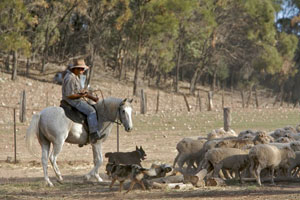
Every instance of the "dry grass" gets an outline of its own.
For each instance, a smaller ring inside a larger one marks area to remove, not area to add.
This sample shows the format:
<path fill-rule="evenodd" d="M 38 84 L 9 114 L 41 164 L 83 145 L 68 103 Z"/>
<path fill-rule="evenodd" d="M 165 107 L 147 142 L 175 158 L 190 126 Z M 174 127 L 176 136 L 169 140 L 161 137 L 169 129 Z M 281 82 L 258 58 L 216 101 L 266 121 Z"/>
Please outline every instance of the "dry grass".
<path fill-rule="evenodd" d="M 199 199 L 199 197 L 208 198 L 235 199 L 290 199 L 299 197 L 299 186 L 291 183 L 279 185 L 275 187 L 267 186 L 260 188 L 252 184 L 240 185 L 235 183 L 226 187 L 210 187 L 187 191 L 163 191 L 159 190 L 145 191 L 135 190 L 125 196 L 116 192 L 119 184 L 116 184 L 112 191 L 108 191 L 108 183 L 104 171 L 104 165 L 100 169 L 100 175 L 104 177 L 106 182 L 99 184 L 94 182 L 86 183 L 82 181 L 82 176 L 92 168 L 92 152 L 89 145 L 79 149 L 76 145 L 66 144 L 58 159 L 58 164 L 65 179 L 65 184 L 61 185 L 56 182 L 54 188 L 45 187 L 42 176 L 43 176 L 40 159 L 30 155 L 25 148 L 24 140 L 26 129 L 33 113 L 37 112 L 48 105 L 58 105 L 61 94 L 61 86 L 48 82 L 54 73 L 49 72 L 47 76 L 40 76 L 35 72 L 30 80 L 21 76 L 16 82 L 9 81 L 10 75 L 1 72 L 0 79 L 0 86 L 1 90 L 0 97 L 0 138 L 0 167 L 0 199 L 125 199 Z M 143 146 L 148 156 L 143 165 L 148 168 L 155 161 L 171 164 L 176 155 L 176 144 L 184 137 L 193 137 L 204 136 L 213 129 L 223 127 L 223 111 L 221 105 L 221 93 L 217 93 L 214 97 L 215 106 L 213 111 L 206 111 L 206 87 L 199 87 L 202 100 L 203 112 L 195 111 L 196 96 L 187 96 L 191 107 L 191 112 L 187 112 L 186 106 L 182 96 L 173 94 L 166 91 L 160 91 L 160 108 L 158 113 L 155 112 L 157 90 L 150 87 L 144 87 L 147 94 L 148 110 L 147 115 L 141 115 L 139 98 L 131 96 L 132 86 L 128 81 L 116 82 L 110 71 L 102 72 L 104 73 L 96 76 L 92 83 L 95 89 L 101 89 L 105 96 L 125 97 L 134 98 L 134 113 L 133 117 L 134 125 L 134 130 L 130 133 L 125 132 L 121 127 L 120 132 L 120 151 L 133 151 L 136 145 Z M 252 103 L 248 109 L 241 108 L 240 95 L 237 91 L 231 100 L 231 93 L 226 92 L 225 101 L 225 106 L 231 107 L 232 121 L 231 128 L 238 132 L 248 129 L 271 131 L 288 125 L 295 126 L 299 124 L 300 115 L 299 108 L 275 107 L 269 106 L 273 103 L 273 98 L 266 98 L 266 94 L 262 93 L 259 98 L 264 101 L 262 109 L 256 109 Z M 18 122 L 17 127 L 17 157 L 20 162 L 16 164 L 4 162 L 9 157 L 14 157 L 13 126 L 12 107 L 18 106 L 20 93 L 24 88 L 27 93 L 27 104 L 29 109 L 27 113 L 27 122 L 23 124 Z M 103 152 L 116 151 L 116 126 L 108 139 L 103 145 Z M 56 178 L 49 164 L 49 174 L 52 180 Z M 183 92 L 187 92 L 187 84 L 183 83 L 181 88 Z M 36 143 L 36 153 L 40 157 L 40 146 Z M 45 78 L 45 82 L 38 81 Z"/>

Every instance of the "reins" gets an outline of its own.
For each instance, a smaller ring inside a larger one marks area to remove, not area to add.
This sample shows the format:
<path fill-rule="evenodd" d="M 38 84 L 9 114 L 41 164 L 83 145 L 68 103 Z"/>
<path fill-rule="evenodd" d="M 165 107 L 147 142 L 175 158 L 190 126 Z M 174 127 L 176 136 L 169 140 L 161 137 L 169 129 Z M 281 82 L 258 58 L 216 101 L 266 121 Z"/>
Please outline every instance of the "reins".
<path fill-rule="evenodd" d="M 115 114 L 120 116 L 119 117 L 120 123 L 118 120 L 118 116 L 115 121 L 111 121 L 101 132 L 101 135 L 108 127 L 108 125 L 109 127 L 111 123 L 115 123 L 119 126 L 120 125 L 122 125 L 121 113 L 119 112 L 121 112 L 120 108 L 122 104 L 121 102 L 120 104 L 116 112 L 118 112 Z M 105 102 L 104 96 L 102 90 L 100 89 L 98 89 L 91 92 L 96 94 L 96 97 L 98 97 L 97 93 L 95 93 L 100 91 L 103 102 L 104 108 L 104 110 L 108 110 L 105 108 L 107 108 Z M 117 128 L 119 128 L 118 126 Z"/>

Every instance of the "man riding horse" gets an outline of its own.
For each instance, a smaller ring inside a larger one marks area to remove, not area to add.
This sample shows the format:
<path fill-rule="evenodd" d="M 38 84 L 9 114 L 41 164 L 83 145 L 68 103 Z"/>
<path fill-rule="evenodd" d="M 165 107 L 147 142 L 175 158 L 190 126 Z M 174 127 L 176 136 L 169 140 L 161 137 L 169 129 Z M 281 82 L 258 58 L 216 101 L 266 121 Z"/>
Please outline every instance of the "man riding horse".
<path fill-rule="evenodd" d="M 91 106 L 88 102 L 83 99 L 83 97 L 90 99 L 95 102 L 98 102 L 99 98 L 95 97 L 90 94 L 85 90 L 83 88 L 80 82 L 80 76 L 89 68 L 85 63 L 83 59 L 75 59 L 73 65 L 69 65 L 69 66 L 64 76 L 62 87 L 62 99 L 66 101 L 70 105 L 78 110 L 87 116 L 87 120 L 89 132 L 89 138 L 90 142 L 94 144 L 98 140 L 102 139 L 105 135 L 100 133 L 97 119 L 97 115 L 96 111 L 93 106 Z"/>

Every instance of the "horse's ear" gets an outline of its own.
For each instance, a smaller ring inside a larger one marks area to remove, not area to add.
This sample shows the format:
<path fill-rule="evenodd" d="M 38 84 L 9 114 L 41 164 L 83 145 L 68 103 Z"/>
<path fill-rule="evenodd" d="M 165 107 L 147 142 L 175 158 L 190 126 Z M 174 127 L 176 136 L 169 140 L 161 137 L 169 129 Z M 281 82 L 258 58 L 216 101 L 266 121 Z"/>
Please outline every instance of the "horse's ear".
<path fill-rule="evenodd" d="M 142 150 L 142 146 L 140 146 L 140 150 Z"/>
<path fill-rule="evenodd" d="M 131 104 L 133 101 L 133 99 L 128 100 Z"/>
<path fill-rule="evenodd" d="M 128 100 L 127 99 L 128 98 L 123 99 L 122 103 L 124 103 Z"/>
<path fill-rule="evenodd" d="M 138 150 L 138 146 L 136 146 L 136 150 Z"/>

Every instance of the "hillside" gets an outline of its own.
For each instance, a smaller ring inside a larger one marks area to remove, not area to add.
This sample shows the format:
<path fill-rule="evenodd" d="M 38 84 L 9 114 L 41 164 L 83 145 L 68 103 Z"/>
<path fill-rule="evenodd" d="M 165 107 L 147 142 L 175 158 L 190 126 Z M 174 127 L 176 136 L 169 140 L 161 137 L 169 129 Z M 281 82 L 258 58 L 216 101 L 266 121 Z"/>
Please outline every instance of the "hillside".
<path fill-rule="evenodd" d="M 22 75 L 23 71 L 22 67 L 20 70 L 19 75 L 16 81 L 10 81 L 11 75 L 2 70 L 0 78 L 0 87 L 2 92 L 0 94 L 0 105 L 2 108 L 0 112 L 0 124 L 6 123 L 11 121 L 11 115 L 4 115 L 10 109 L 19 105 L 21 91 L 26 90 L 26 101 L 28 110 L 27 115 L 28 119 L 30 119 L 32 113 L 39 111 L 48 106 L 58 106 L 61 96 L 61 85 L 53 83 L 53 79 L 56 72 L 64 70 L 64 66 L 51 66 L 51 70 L 46 71 L 44 75 L 40 74 L 37 70 L 31 70 L 29 79 Z M 184 112 L 188 111 L 182 93 L 187 95 L 187 99 L 191 110 L 191 112 L 199 112 L 199 106 L 197 111 L 197 97 L 195 96 L 188 95 L 188 90 L 189 84 L 185 82 L 180 82 L 180 90 L 181 94 L 176 94 L 170 91 L 172 81 L 168 81 L 160 90 L 156 89 L 155 87 L 148 87 L 147 83 L 140 82 L 142 86 L 138 89 L 144 89 L 147 96 L 147 114 L 156 113 L 157 95 L 159 90 L 159 111 L 162 112 Z M 134 102 L 133 106 L 136 113 L 140 113 L 140 97 L 132 96 L 133 83 L 132 82 L 132 76 L 128 76 L 127 80 L 121 81 L 114 77 L 112 71 L 107 68 L 105 69 L 97 68 L 91 83 L 91 87 L 95 90 L 98 90 L 97 95 L 101 98 L 100 88 L 105 98 L 110 96 L 124 98 L 133 98 Z M 242 107 L 241 100 L 241 95 L 239 91 L 234 91 L 233 95 L 228 91 L 224 91 L 224 107 L 240 108 Z M 273 107 L 274 97 L 268 98 L 266 97 L 271 95 L 263 90 L 260 89 L 258 98 L 260 103 L 260 107 Z M 207 110 L 207 92 L 209 91 L 209 87 L 198 86 L 199 93 L 201 98 L 201 107 L 203 110 Z M 214 94 L 213 99 L 214 110 L 218 110 L 222 109 L 222 91 L 220 90 Z M 249 108 L 255 108 L 255 103 L 254 94 L 252 94 L 252 99 Z M 245 93 L 246 101 L 248 97 L 248 93 Z"/>

